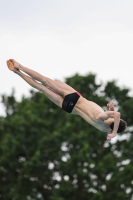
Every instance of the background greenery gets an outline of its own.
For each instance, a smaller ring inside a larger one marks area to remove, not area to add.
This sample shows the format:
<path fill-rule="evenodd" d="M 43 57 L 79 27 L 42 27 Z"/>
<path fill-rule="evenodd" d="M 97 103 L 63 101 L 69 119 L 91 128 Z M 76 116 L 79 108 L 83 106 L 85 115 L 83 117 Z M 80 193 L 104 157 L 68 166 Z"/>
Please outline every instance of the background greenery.
<path fill-rule="evenodd" d="M 120 200 L 132 199 L 133 191 L 133 147 L 132 124 L 133 117 L 132 113 L 133 107 L 133 98 L 129 94 L 130 90 L 126 88 L 119 88 L 115 81 L 109 82 L 105 85 L 101 84 L 97 84 L 96 77 L 93 73 L 83 77 L 77 74 L 74 76 L 66 79 L 66 82 L 80 92 L 84 97 L 97 103 L 106 110 L 106 104 L 111 100 L 115 101 L 116 107 L 121 113 L 122 118 L 127 121 L 128 127 L 124 137 L 118 139 L 117 143 L 111 143 L 106 140 L 106 134 L 99 131 L 91 126 L 78 116 L 69 114 L 65 112 L 52 103 L 45 95 L 38 92 L 30 91 L 30 98 L 23 97 L 21 102 L 17 102 L 13 93 L 11 96 L 2 95 L 2 99 L 6 112 L 6 117 L 0 116 L 0 200 L 38 200 L 36 199 L 46 200 L 113 200 L 111 199 Z"/>

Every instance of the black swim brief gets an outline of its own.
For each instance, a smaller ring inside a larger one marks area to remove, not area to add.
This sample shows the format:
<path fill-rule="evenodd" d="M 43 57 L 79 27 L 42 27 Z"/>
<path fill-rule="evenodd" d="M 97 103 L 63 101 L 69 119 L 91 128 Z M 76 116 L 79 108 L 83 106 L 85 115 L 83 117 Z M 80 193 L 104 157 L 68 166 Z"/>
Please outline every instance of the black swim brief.
<path fill-rule="evenodd" d="M 75 92 L 70 94 L 69 94 L 65 96 L 62 104 L 62 109 L 69 113 L 71 113 L 74 107 L 78 100 L 81 95 L 79 92 Z"/>

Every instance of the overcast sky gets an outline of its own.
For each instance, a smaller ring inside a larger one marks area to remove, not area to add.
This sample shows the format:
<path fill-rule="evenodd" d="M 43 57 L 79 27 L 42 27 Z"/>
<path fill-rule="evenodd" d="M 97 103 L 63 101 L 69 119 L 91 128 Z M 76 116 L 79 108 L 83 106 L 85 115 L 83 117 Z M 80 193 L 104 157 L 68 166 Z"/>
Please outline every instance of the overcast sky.
<path fill-rule="evenodd" d="M 16 97 L 20 100 L 22 95 L 28 96 L 31 87 L 18 76 L 7 69 L 6 60 L 12 57 L 25 66 L 33 69 L 53 79 L 58 79 L 63 81 L 65 77 L 69 77 L 77 73 L 85 75 L 91 72 L 97 74 L 97 80 L 105 82 L 112 80 L 118 80 L 118 84 L 123 87 L 125 86 L 133 90 L 133 80 L 132 76 L 133 58 L 133 0 L 113 0 L 109 1 L 105 0 L 25 0 L 21 1 L 15 0 L 0 0 L 0 67 L 1 71 L 0 76 L 0 94 L 11 94 L 12 88 L 15 88 L 16 92 Z M 2 104 L 0 104 L 0 115 L 3 114 L 2 108 Z"/>

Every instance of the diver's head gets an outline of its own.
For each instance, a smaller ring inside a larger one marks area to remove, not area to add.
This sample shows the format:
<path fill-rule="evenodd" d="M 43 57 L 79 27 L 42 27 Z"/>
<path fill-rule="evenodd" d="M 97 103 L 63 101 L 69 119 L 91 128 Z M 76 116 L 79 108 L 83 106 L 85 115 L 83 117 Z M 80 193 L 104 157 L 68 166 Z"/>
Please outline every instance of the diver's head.
<path fill-rule="evenodd" d="M 120 119 L 119 125 L 118 128 L 117 133 L 121 133 L 124 132 L 127 126 L 127 124 L 124 120 Z M 110 127 L 113 131 L 114 126 L 114 122 L 113 121 L 110 125 Z"/>

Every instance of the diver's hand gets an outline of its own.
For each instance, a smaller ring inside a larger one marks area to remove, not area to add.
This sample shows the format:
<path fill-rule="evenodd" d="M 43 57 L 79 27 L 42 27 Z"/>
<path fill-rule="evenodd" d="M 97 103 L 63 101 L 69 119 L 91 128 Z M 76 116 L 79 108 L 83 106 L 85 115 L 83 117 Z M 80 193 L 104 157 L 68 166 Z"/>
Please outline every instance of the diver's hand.
<path fill-rule="evenodd" d="M 116 134 L 114 133 L 109 134 L 107 136 L 107 140 L 112 141 L 110 140 L 116 136 Z"/>
<path fill-rule="evenodd" d="M 109 110 L 110 111 L 114 111 L 114 103 L 113 102 L 109 102 L 107 105 L 107 107 Z"/>

